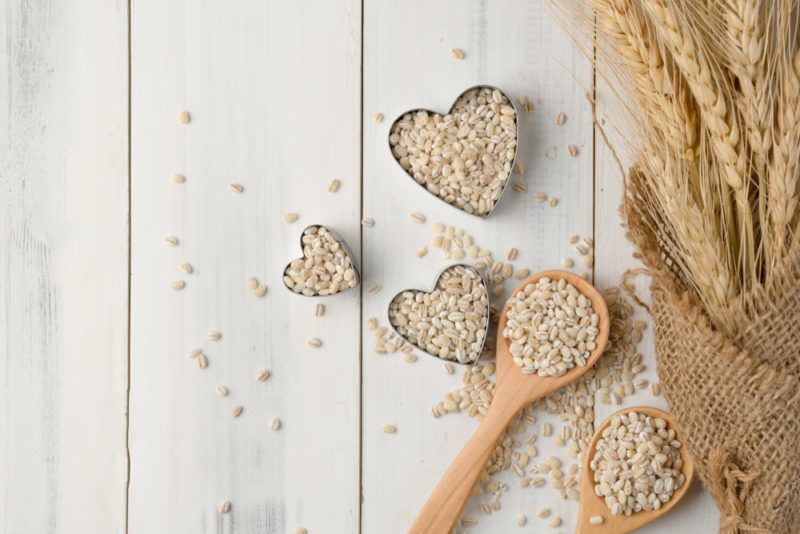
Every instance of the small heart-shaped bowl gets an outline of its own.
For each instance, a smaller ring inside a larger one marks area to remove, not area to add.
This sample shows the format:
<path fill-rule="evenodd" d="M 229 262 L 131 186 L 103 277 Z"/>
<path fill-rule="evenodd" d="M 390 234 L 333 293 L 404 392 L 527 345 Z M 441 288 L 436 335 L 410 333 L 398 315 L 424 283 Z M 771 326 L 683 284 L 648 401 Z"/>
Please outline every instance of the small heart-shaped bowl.
<path fill-rule="evenodd" d="M 441 361 L 471 366 L 477 364 L 482 354 L 488 336 L 490 323 L 489 316 L 489 311 L 490 297 L 487 284 L 485 279 L 480 272 L 475 267 L 465 264 L 458 264 L 447 265 L 437 273 L 432 288 L 428 291 L 420 289 L 405 289 L 397 293 L 390 301 L 387 311 L 387 315 L 388 321 L 394 333 L 411 345 L 424 353 Z M 486 309 L 485 324 L 483 332 L 483 338 L 477 352 L 478 356 L 472 361 L 462 362 L 455 358 L 451 359 L 447 359 L 437 355 L 429 353 L 426 349 L 402 335 L 392 320 L 390 311 L 393 303 L 407 292 L 424 293 L 431 293 L 437 289 L 441 277 L 447 272 L 458 268 L 462 268 L 470 271 L 477 275 L 481 282 L 486 293 Z"/>
<path fill-rule="evenodd" d="M 305 259 L 303 239 L 309 229 L 314 228 L 324 228 L 336 241 L 349 259 L 355 275 L 355 282 L 353 286 L 342 289 L 333 294 L 308 294 L 296 291 L 286 283 L 287 274 L 292 264 L 296 259 L 289 262 L 284 269 L 282 278 L 286 288 L 296 295 L 307 297 L 322 297 L 333 296 L 358 286 L 360 282 L 360 276 L 354 255 L 342 237 L 330 227 L 320 224 L 312 224 L 303 229 L 300 236 L 300 243 L 301 255 L 299 259 Z"/>
<path fill-rule="evenodd" d="M 453 102 L 450 109 L 446 114 L 423 108 L 417 108 L 401 113 L 391 126 L 387 138 L 390 154 L 406 176 L 410 177 L 415 183 L 424 190 L 446 204 L 459 211 L 481 218 L 487 218 L 495 210 L 501 199 L 511 180 L 511 175 L 515 166 L 519 153 L 520 144 L 520 134 L 519 121 L 520 113 L 513 99 L 500 89 L 494 86 L 486 84 L 480 84 L 468 88 L 461 93 Z M 471 91 L 476 90 L 485 89 L 484 88 L 500 92 L 506 99 L 515 112 L 516 138 L 516 145 L 514 155 L 511 161 L 509 176 L 504 185 L 498 197 L 488 212 L 484 213 L 469 212 L 452 203 L 448 202 L 437 194 L 429 191 L 423 183 L 418 182 L 411 173 L 402 168 L 399 161 L 394 154 L 391 138 L 397 124 L 404 119 L 406 115 L 413 114 L 423 111 L 433 115 L 448 115 L 452 113 L 456 105 L 462 97 Z"/>

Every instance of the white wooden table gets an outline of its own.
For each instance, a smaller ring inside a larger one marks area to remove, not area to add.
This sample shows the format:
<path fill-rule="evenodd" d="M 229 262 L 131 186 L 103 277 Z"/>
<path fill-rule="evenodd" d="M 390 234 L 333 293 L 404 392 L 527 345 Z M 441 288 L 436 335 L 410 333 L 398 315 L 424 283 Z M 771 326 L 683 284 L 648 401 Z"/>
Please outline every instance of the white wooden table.
<path fill-rule="evenodd" d="M 428 287 L 446 261 L 437 253 L 418 260 L 413 252 L 431 239 L 430 223 L 439 220 L 466 229 L 485 247 L 501 254 L 513 245 L 520 249 L 518 264 L 534 271 L 553 267 L 570 252 L 569 234 L 593 235 L 596 242 L 595 282 L 601 287 L 618 283 L 620 273 L 634 264 L 616 214 L 621 182 L 594 130 L 586 92 L 593 92 L 593 68 L 539 1 L 523 0 L 330 0 L 310 2 L 247 0 L 78 0 L 68 3 L 7 0 L 0 5 L 0 363 L 0 530 L 3 534 L 80 533 L 286 533 L 301 525 L 312 533 L 402 533 L 476 423 L 462 415 L 432 419 L 429 407 L 459 383 L 429 356 L 409 365 L 397 355 L 376 357 L 365 321 L 372 315 L 384 320 L 388 299 L 403 287 Z M 511 95 L 526 94 L 535 102 L 535 112 L 523 115 L 521 156 L 529 193 L 508 191 L 488 221 L 462 214 L 421 191 L 393 162 L 385 141 L 393 117 L 414 106 L 446 110 L 460 90 L 480 82 L 495 84 Z M 314 301 L 292 295 L 281 286 L 281 268 L 298 253 L 298 233 L 309 223 L 323 223 L 337 229 L 356 252 L 365 282 L 360 288 L 326 300 L 327 313 L 315 319 Z M 512 485 L 500 511 L 485 519 L 470 502 L 466 513 L 481 518 L 473 533 L 572 531 L 576 506 L 547 489 L 523 490 Z M 717 511 L 709 497 L 697 487 L 671 516 L 645 529 L 648 533 L 707 533 L 716 531 Z M 549 529 L 533 516 L 545 505 L 566 520 L 561 529 Z M 252 274 L 271 287 L 263 301 L 253 297 L 244 284 Z M 186 355 L 195 346 L 209 354 L 209 367 L 201 371 Z M 560 198 L 556 209 L 532 201 L 535 190 Z M 428 215 L 424 228 L 408 219 L 411 210 Z M 634 402 L 663 405 L 663 401 L 640 392 Z M 313 334 L 324 341 L 321 349 L 310 349 L 305 340 Z M 646 340 L 649 377 L 655 378 L 650 340 Z M 227 384 L 231 395 L 221 399 L 213 391 L 216 384 Z M 283 224 L 281 213 L 299 212 L 297 224 Z M 253 380 L 262 367 L 273 372 L 267 383 Z M 225 498 L 234 503 L 228 515 L 215 510 Z M 245 406 L 239 419 L 227 415 L 234 403 Z M 532 518 L 522 530 L 514 522 L 520 512 Z M 168 233 L 181 239 L 178 248 L 163 245 Z M 337 194 L 326 192 L 333 177 L 343 182 Z M 210 328 L 223 332 L 218 343 L 205 339 Z M 558 110 L 568 114 L 563 128 L 553 125 Z M 398 425 L 397 435 L 379 431 L 384 422 Z M 184 108 L 193 116 L 188 126 L 176 120 Z M 272 416 L 284 421 L 278 433 L 268 429 Z M 168 288 L 178 278 L 188 283 L 181 293 Z M 456 46 L 467 53 L 460 62 L 449 55 Z M 245 186 L 242 195 L 228 191 L 231 181 Z M 178 270 L 182 261 L 195 266 L 191 276 Z M 187 176 L 184 185 L 170 182 L 173 172 Z M 566 156 L 569 143 L 579 146 L 578 158 Z M 362 216 L 376 219 L 373 229 L 360 226 Z M 365 292 L 375 282 L 384 288 L 375 295 Z M 380 111 L 387 119 L 378 125 L 371 118 Z"/>

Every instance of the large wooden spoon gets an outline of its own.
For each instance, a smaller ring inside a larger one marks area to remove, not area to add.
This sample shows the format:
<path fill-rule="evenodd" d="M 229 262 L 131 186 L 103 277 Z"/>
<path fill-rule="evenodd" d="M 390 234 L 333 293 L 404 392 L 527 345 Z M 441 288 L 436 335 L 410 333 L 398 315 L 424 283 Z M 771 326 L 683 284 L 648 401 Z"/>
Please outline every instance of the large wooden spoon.
<path fill-rule="evenodd" d="M 669 511 L 685 496 L 688 489 L 691 484 L 694 472 L 694 462 L 689 454 L 686 446 L 681 446 L 679 452 L 683 463 L 681 471 L 685 478 L 683 485 L 674 492 L 670 499 L 657 510 L 643 511 L 635 513 L 629 516 L 611 514 L 603 499 L 595 494 L 593 474 L 590 463 L 595 453 L 596 446 L 604 431 L 611 423 L 612 418 L 617 415 L 634 411 L 655 418 L 660 418 L 666 421 L 668 428 L 677 429 L 674 420 L 666 413 L 655 408 L 647 407 L 634 407 L 621 410 L 613 414 L 608 418 L 597 428 L 584 456 L 583 463 L 578 522 L 576 528 L 576 534 L 625 534 L 657 519 Z M 595 525 L 590 523 L 591 517 L 603 517 L 602 523 Z M 681 442 L 679 434 L 676 439 Z"/>
<path fill-rule="evenodd" d="M 599 315 L 599 332 L 595 339 L 596 347 L 583 367 L 576 366 L 560 377 L 541 377 L 535 374 L 525 375 L 513 361 L 508 342 L 502 335 L 506 322 L 507 302 L 499 318 L 496 355 L 496 384 L 493 398 L 487 414 L 478 429 L 450 466 L 428 499 L 408 532 L 412 534 L 446 534 L 450 532 L 499 439 L 511 420 L 522 408 L 577 379 L 595 363 L 603 351 L 608 339 L 610 325 L 607 306 L 602 296 L 591 284 L 574 274 L 557 270 L 552 270 L 539 273 L 525 280 L 515 289 L 514 293 L 521 291 L 529 284 L 538 282 L 541 278 L 564 279 L 570 283 L 591 301 L 594 312 Z"/>

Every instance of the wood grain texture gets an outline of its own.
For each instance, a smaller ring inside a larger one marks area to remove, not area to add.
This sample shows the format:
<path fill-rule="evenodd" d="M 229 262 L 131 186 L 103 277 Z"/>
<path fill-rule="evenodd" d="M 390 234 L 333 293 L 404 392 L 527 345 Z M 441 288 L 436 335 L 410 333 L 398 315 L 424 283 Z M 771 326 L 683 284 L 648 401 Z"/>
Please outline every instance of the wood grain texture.
<path fill-rule="evenodd" d="M 0 4 L 0 182 L 0 532 L 14 534 L 98 532 L 125 533 L 125 496 L 127 477 L 126 424 L 128 292 L 127 3 L 123 1 L 87 1 L 70 4 L 10 0 Z"/>
<path fill-rule="evenodd" d="M 297 296 L 284 289 L 281 276 L 286 262 L 300 255 L 299 235 L 306 224 L 323 223 L 337 230 L 359 255 L 360 75 L 360 2 L 349 0 L 314 3 L 245 1 L 241 2 L 140 0 L 132 4 L 132 173 L 133 189 L 132 348 L 130 533 L 286 533 L 301 525 L 313 532 L 354 532 L 358 530 L 359 482 L 359 290 L 353 290 L 323 300 L 329 311 L 321 318 L 313 317 L 316 300 Z M 264 300 L 255 298 L 244 282 L 253 275 L 270 287 Z M 201 371 L 186 355 L 195 346 L 207 353 L 210 365 Z M 301 214 L 298 222 L 287 226 L 280 216 L 289 210 Z M 163 238 L 168 233 L 179 237 L 179 247 L 164 247 Z M 216 508 L 225 498 L 233 503 L 229 514 L 219 515 Z M 273 373 L 267 382 L 257 382 L 254 375 L 264 367 Z M 182 292 L 171 291 L 169 284 L 180 277 L 188 284 Z M 229 397 L 219 398 L 213 388 L 222 382 L 230 389 Z M 245 408 L 240 418 L 230 418 L 228 409 L 237 403 Z M 207 341 L 206 332 L 213 328 L 223 333 L 220 342 Z M 191 123 L 182 125 L 176 118 L 184 108 L 192 114 Z M 331 178 L 343 181 L 339 193 L 327 193 Z M 187 176 L 184 184 L 171 183 L 170 174 L 178 172 Z M 319 337 L 323 344 L 318 350 L 307 346 L 309 336 Z M 191 262 L 195 273 L 183 276 L 179 263 Z M 269 430 L 271 417 L 282 419 L 280 431 Z M 243 184 L 240 195 L 229 189 L 231 181 Z"/>

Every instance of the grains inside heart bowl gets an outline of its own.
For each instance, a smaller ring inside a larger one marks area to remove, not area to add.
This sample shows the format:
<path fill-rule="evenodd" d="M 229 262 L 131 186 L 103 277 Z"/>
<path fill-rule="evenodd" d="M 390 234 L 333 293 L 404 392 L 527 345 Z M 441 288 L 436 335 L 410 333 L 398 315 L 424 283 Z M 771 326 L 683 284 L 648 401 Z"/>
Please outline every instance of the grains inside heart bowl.
<path fill-rule="evenodd" d="M 498 89 L 488 86 L 479 86 L 463 92 L 446 115 L 420 109 L 407 112 L 395 121 L 390 131 L 389 142 L 392 153 L 400 165 L 419 185 L 446 202 L 468 213 L 483 216 L 489 215 L 496 205 L 506 186 L 515 160 L 518 144 L 518 114 L 512 101 Z"/>
<path fill-rule="evenodd" d="M 390 323 L 397 333 L 417 348 L 439 358 L 467 364 L 477 361 L 481 354 L 488 328 L 489 314 L 489 300 L 486 285 L 479 272 L 474 268 L 461 264 L 448 267 L 439 275 L 433 291 L 405 290 L 396 295 L 390 303 L 388 313 Z"/>
<path fill-rule="evenodd" d="M 537 281 L 529 283 L 510 297 L 506 306 L 506 322 L 502 334 L 509 341 L 509 350 L 515 364 L 521 368 L 524 374 L 537 374 L 543 377 L 555 377 L 563 375 L 575 366 L 583 367 L 596 347 L 596 339 L 599 333 L 600 316 L 593 308 L 591 300 L 565 279 L 543 277 Z"/>
<path fill-rule="evenodd" d="M 301 237 L 301 245 L 303 252 L 303 257 L 294 260 L 287 265 L 284 271 L 283 279 L 286 287 L 296 293 L 306 296 L 323 296 L 332 295 L 354 287 L 359 283 L 359 275 L 346 244 L 332 230 L 321 225 L 311 225 L 304 230 Z"/>

